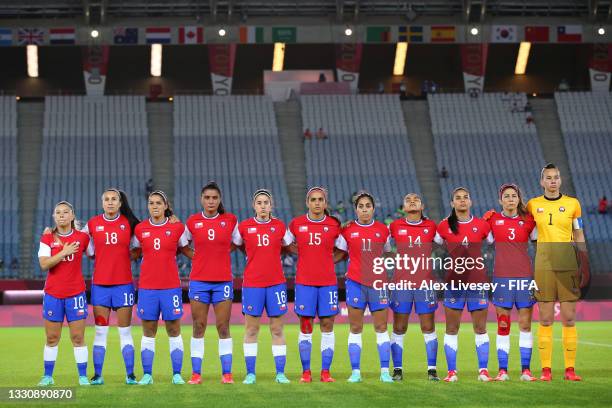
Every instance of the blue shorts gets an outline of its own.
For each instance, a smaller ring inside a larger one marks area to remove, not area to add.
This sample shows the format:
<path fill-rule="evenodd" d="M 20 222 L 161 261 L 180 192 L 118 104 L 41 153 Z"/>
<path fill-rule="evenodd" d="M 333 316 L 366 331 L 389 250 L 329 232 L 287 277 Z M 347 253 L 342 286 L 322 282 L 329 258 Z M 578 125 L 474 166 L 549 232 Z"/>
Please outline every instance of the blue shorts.
<path fill-rule="evenodd" d="M 534 280 L 530 278 L 511 278 L 495 277 L 492 282 L 498 284 L 496 289 L 492 294 L 492 301 L 495 306 L 511 309 L 515 304 L 517 309 L 532 307 L 536 302 L 532 290 L 528 289 L 531 282 Z"/>
<path fill-rule="evenodd" d="M 394 313 L 406 314 L 410 314 L 414 305 L 414 309 L 417 314 L 426 314 L 433 313 L 438 309 L 438 304 L 436 294 L 433 290 L 423 290 L 416 289 L 412 290 L 393 291 L 391 294 L 391 308 Z"/>
<path fill-rule="evenodd" d="M 134 305 L 135 297 L 135 291 L 133 283 L 121 285 L 98 285 L 92 284 L 91 293 L 91 302 L 93 306 L 102 306 L 114 309 L 117 309 L 123 307 L 131 307 Z"/>
<path fill-rule="evenodd" d="M 327 286 L 312 286 L 296 284 L 295 289 L 295 299 L 294 310 L 297 315 L 308 317 L 324 317 L 333 316 L 339 313 L 338 302 L 338 289 L 337 285 Z"/>
<path fill-rule="evenodd" d="M 216 304 L 228 300 L 233 300 L 233 281 L 221 282 L 194 281 L 190 281 L 189 286 L 189 299 L 192 300 L 198 301 L 205 304 Z"/>
<path fill-rule="evenodd" d="M 488 307 L 488 292 L 484 290 L 479 291 L 475 290 L 449 290 L 444 291 L 444 306 L 452 309 L 463 310 L 467 304 L 468 311 L 470 312 L 485 309 Z"/>
<path fill-rule="evenodd" d="M 170 289 L 139 289 L 138 294 L 138 298 L 137 313 L 139 318 L 143 320 L 155 321 L 159 320 L 160 314 L 163 321 L 170 321 L 180 319 L 183 315 L 182 292 L 181 288 L 174 288 Z"/>
<path fill-rule="evenodd" d="M 265 307 L 266 312 L 269 317 L 277 317 L 283 315 L 287 312 L 287 287 L 285 283 L 263 288 L 255 287 L 242 287 L 242 313 L 258 317 L 262 315 Z"/>
<path fill-rule="evenodd" d="M 86 292 L 79 293 L 81 294 L 66 298 L 57 298 L 49 294 L 44 293 L 42 315 L 43 319 L 53 322 L 63 322 L 65 317 L 68 322 L 86 319 L 88 315 L 88 306 L 86 298 Z"/>
<path fill-rule="evenodd" d="M 389 298 L 386 290 L 377 290 L 372 287 L 365 285 L 363 285 L 350 279 L 346 279 L 345 285 L 346 289 L 346 304 L 354 308 L 364 310 L 369 307 L 370 312 L 374 312 L 386 309 L 389 305 Z"/>

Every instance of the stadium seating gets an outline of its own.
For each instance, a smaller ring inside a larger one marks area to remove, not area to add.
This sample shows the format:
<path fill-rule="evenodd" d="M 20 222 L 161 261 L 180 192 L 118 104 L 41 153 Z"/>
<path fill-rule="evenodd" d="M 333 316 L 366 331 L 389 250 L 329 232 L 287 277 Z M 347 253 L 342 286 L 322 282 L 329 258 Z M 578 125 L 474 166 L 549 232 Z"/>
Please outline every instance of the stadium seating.
<path fill-rule="evenodd" d="M 561 92 L 555 94 L 555 97 L 570 168 L 577 196 L 581 202 L 586 234 L 596 270 L 608 270 L 612 260 L 612 248 L 610 244 L 612 237 L 612 214 L 602 215 L 597 213 L 598 200 L 604 195 L 610 200 L 612 196 L 612 169 L 609 162 L 612 157 L 612 94 L 592 92 Z"/>
<path fill-rule="evenodd" d="M 381 220 L 387 215 L 393 215 L 408 191 L 420 192 L 412 155 L 402 112 L 397 96 L 389 95 L 346 95 L 324 96 L 301 96 L 303 127 L 310 129 L 314 133 L 321 127 L 328 136 L 328 139 L 317 139 L 305 140 L 306 172 L 308 186 L 321 185 L 329 188 L 330 202 L 334 204 L 341 200 L 349 207 L 352 193 L 361 189 L 366 189 L 374 195 L 377 202 L 377 218 Z M 352 210 L 349 210 L 349 217 L 353 216 Z"/>
<path fill-rule="evenodd" d="M 471 192 L 474 214 L 480 215 L 489 209 L 499 207 L 497 191 L 500 185 L 507 182 L 513 182 L 519 185 L 527 198 L 542 194 L 538 183 L 539 171 L 544 160 L 535 125 L 526 123 L 526 114 L 522 110 L 527 101 L 526 94 L 485 93 L 475 98 L 465 94 L 442 94 L 428 95 L 437 164 L 439 169 L 445 166 L 449 174 L 448 178 L 440 179 L 443 205 L 446 212 L 450 212 L 450 196 L 453 189 L 459 186 L 466 186 Z"/>
<path fill-rule="evenodd" d="M 0 202 L 0 258 L 4 264 L 0 269 L 0 277 L 4 278 L 17 277 L 17 270 L 9 267 L 13 258 L 19 258 L 19 215 L 18 211 L 19 205 L 18 197 L 17 138 L 17 108 L 15 96 L 0 96 L 0 194 L 2 198 Z"/>
<path fill-rule="evenodd" d="M 253 216 L 251 205 L 252 193 L 259 188 L 270 189 L 274 197 L 275 215 L 287 223 L 291 218 L 291 208 L 284 177 L 273 103 L 270 98 L 262 96 L 234 96 L 226 97 L 183 95 L 174 98 L 175 182 L 175 207 L 183 220 L 191 214 L 202 210 L 199 200 L 201 187 L 211 180 L 215 180 L 224 192 L 224 206 L 241 220 Z M 234 253 L 233 264 L 235 275 L 241 275 L 244 264 L 244 255 Z"/>
<path fill-rule="evenodd" d="M 52 223 L 51 215 L 53 207 L 59 200 L 69 200 L 75 207 L 77 218 L 85 222 L 92 216 L 101 212 L 100 195 L 105 188 L 118 187 L 125 191 L 136 214 L 146 215 L 145 184 L 151 173 L 145 97 L 135 96 L 117 96 L 95 97 L 76 96 L 60 97 L 53 96 L 45 98 L 45 107 L 40 187 L 34 235 L 36 249 L 42 228 Z M 91 262 L 84 262 L 87 276 L 91 273 Z M 39 270 L 35 261 L 35 270 Z"/>

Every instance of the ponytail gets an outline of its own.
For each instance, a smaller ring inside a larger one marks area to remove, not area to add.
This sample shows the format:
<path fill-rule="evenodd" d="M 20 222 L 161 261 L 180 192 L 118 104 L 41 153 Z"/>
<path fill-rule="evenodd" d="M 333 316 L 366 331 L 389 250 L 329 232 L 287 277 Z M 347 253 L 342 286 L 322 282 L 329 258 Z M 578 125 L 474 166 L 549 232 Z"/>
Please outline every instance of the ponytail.
<path fill-rule="evenodd" d="M 133 235 L 136 226 L 140 221 L 135 215 L 129 204 L 127 196 L 125 192 L 119 191 L 120 198 L 121 204 L 120 210 L 120 214 L 127 218 L 131 231 L 131 235 Z"/>
<path fill-rule="evenodd" d="M 458 227 L 459 229 L 458 222 L 458 218 L 456 214 L 456 212 L 454 208 L 452 208 L 451 213 L 448 217 L 447 220 L 449 227 L 453 233 L 454 234 L 458 234 Z"/>

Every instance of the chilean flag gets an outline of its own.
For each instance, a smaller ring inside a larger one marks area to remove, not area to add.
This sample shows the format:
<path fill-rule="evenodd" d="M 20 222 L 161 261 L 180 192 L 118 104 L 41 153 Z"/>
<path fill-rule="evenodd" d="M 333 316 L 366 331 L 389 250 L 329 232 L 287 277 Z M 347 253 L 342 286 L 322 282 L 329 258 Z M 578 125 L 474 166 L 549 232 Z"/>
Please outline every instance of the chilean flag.
<path fill-rule="evenodd" d="M 566 25 L 562 26 L 557 26 L 557 42 L 582 42 L 582 25 Z"/>
<path fill-rule="evenodd" d="M 203 43 L 204 39 L 203 27 L 191 26 L 179 27 L 179 44 L 199 44 Z"/>

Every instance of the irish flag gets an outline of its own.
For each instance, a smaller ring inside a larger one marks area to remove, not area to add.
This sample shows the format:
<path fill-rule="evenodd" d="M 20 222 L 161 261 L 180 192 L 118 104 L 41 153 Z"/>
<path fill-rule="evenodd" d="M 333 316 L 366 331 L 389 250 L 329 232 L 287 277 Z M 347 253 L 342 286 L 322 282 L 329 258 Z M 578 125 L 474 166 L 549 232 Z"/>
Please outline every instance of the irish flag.
<path fill-rule="evenodd" d="M 264 27 L 248 26 L 241 26 L 239 30 L 240 43 L 264 43 Z"/>

